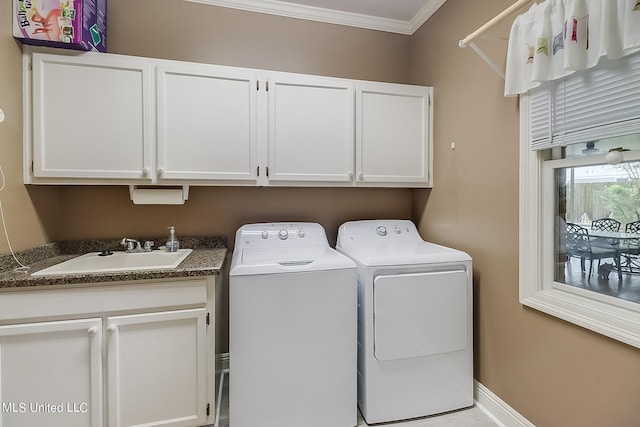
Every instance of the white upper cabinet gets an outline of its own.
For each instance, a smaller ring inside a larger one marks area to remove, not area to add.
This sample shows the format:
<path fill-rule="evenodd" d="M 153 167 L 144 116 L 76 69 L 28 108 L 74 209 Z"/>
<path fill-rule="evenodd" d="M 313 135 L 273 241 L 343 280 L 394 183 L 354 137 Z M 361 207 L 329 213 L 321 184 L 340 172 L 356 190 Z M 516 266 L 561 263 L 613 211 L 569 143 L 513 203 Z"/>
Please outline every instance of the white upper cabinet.
<path fill-rule="evenodd" d="M 432 118 L 431 99 L 433 95 L 433 89 L 428 87 L 362 81 L 356 84 L 356 184 L 361 185 L 379 185 L 383 184 L 412 187 L 430 187 L 432 183 L 432 143 Z"/>
<path fill-rule="evenodd" d="M 24 182 L 30 184 L 218 185 L 430 187 L 432 183 L 432 88 L 336 78 L 89 52 L 56 51 L 49 49 L 25 47 L 25 143 Z"/>
<path fill-rule="evenodd" d="M 59 55 L 34 53 L 32 58 L 33 170 L 33 177 L 137 179 L 151 179 L 153 128 L 153 106 L 152 66 L 148 61 L 125 56 L 83 55 Z"/>
<path fill-rule="evenodd" d="M 281 73 L 271 73 L 268 80 L 268 178 L 270 184 L 282 184 L 299 182 L 324 183 L 351 183 L 353 179 L 354 155 L 354 85 L 352 81 L 332 78 Z"/>
<path fill-rule="evenodd" d="M 157 118 L 157 175 L 160 180 L 205 180 L 256 181 L 257 165 L 257 121 L 256 111 L 257 85 L 256 72 L 250 70 L 167 61 L 157 65 L 157 97 L 158 101 Z"/>

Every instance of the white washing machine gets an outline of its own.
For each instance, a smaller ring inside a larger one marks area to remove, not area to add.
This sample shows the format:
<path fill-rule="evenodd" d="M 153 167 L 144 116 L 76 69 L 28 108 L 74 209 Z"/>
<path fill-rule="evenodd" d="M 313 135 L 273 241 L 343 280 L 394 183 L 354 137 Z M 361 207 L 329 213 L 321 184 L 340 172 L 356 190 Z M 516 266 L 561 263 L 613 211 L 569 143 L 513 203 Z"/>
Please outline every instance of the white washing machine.
<path fill-rule="evenodd" d="M 358 266 L 358 403 L 363 417 L 370 424 L 420 417 L 473 406 L 472 315 L 472 259 L 464 252 L 423 241 L 411 220 L 369 220 L 344 223 L 339 229 L 336 249 L 352 258 Z"/>
<path fill-rule="evenodd" d="M 357 334 L 357 276 L 355 263 L 329 246 L 324 228 L 316 223 L 265 223 L 244 225 L 237 231 L 229 282 L 230 350 L 229 415 L 230 427 L 351 427 L 357 424 L 356 380 Z"/>

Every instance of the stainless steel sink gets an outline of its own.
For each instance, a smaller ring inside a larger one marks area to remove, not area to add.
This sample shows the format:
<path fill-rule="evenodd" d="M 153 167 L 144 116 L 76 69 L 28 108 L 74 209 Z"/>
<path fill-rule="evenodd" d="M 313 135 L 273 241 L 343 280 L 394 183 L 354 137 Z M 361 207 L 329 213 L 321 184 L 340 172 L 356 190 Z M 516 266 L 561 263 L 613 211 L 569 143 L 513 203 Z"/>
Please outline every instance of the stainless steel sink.
<path fill-rule="evenodd" d="M 128 271 L 155 270 L 174 270 L 192 251 L 192 249 L 181 249 L 176 252 L 155 251 L 151 252 L 132 253 L 116 251 L 106 255 L 101 252 L 91 252 L 33 273 L 32 276 L 80 274 L 102 273 Z"/>

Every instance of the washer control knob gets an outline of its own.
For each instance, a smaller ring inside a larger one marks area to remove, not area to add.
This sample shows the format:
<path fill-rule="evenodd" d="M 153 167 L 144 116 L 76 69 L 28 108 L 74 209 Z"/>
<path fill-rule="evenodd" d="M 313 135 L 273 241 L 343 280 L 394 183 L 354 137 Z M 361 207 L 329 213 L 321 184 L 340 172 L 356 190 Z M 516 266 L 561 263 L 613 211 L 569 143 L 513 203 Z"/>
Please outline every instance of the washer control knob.
<path fill-rule="evenodd" d="M 262 239 L 267 239 L 268 237 L 268 232 L 266 231 L 262 231 L 261 235 Z"/>
<path fill-rule="evenodd" d="M 300 238 L 304 238 L 305 237 L 305 233 L 304 230 L 300 229 L 299 229 L 297 234 L 298 234 L 299 239 Z"/>
<path fill-rule="evenodd" d="M 382 226 L 378 226 L 376 229 L 376 233 L 380 236 L 386 236 L 387 232 L 386 227 Z"/>
<path fill-rule="evenodd" d="M 401 232 L 401 228 L 398 226 L 394 226 L 394 231 L 396 234 L 400 234 Z"/>
<path fill-rule="evenodd" d="M 288 237 L 288 231 L 285 229 L 280 229 L 278 233 L 278 237 L 282 240 L 286 240 Z"/>

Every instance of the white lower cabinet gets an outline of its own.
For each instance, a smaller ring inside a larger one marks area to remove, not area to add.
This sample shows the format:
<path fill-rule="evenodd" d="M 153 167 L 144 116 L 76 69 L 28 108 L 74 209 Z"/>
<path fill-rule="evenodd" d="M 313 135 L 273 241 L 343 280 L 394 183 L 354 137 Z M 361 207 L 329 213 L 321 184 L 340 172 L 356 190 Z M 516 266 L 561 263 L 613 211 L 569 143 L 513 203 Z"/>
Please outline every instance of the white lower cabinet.
<path fill-rule="evenodd" d="M 60 321 L 0 326 L 0 398 L 2 405 L 0 425 L 4 427 L 38 427 L 42 426 L 61 427 L 98 427 L 103 425 L 102 400 L 102 362 L 101 357 L 102 319 L 95 319 Z"/>
<path fill-rule="evenodd" d="M 0 293 L 0 427 L 132 427 L 136 426 L 191 427 L 214 424 L 216 384 L 214 316 L 215 278 L 156 281 L 141 284 L 131 282 L 121 285 L 72 289 L 23 291 Z M 65 320 L 64 317 L 81 317 L 86 318 Z M 35 321 L 45 316 L 47 321 Z"/>
<path fill-rule="evenodd" d="M 109 417 L 109 426 L 166 426 L 185 427 L 204 424 L 206 420 L 206 309 L 201 309 L 111 317 L 107 318 L 107 378 Z"/>

